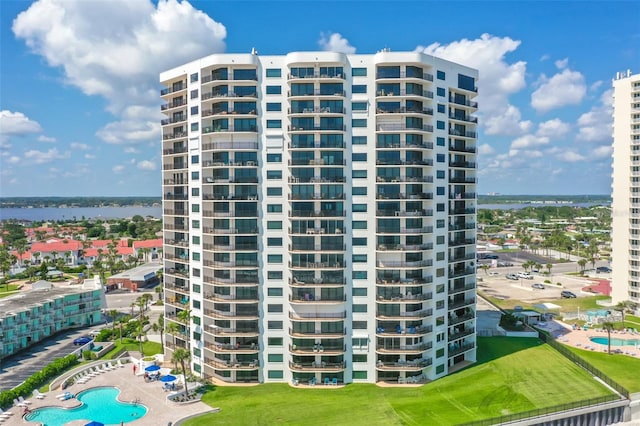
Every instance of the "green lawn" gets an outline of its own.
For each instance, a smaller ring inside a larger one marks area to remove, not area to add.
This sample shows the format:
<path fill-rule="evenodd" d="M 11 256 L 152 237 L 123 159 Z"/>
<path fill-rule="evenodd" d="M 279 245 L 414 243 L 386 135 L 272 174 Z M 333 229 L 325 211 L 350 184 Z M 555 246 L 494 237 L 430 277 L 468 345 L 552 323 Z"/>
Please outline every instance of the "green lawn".
<path fill-rule="evenodd" d="M 548 302 L 561 306 L 561 311 L 568 312 L 576 312 L 579 307 L 581 311 L 586 310 L 601 310 L 605 308 L 597 304 L 597 300 L 601 300 L 610 299 L 610 297 L 601 295 L 575 298 L 541 300 L 534 303 L 529 303 L 514 299 L 506 299 L 504 300 L 489 296 L 481 291 L 478 291 L 482 296 L 503 309 L 512 309 L 516 306 L 521 306 L 526 309 L 537 309 L 532 305 Z"/>
<path fill-rule="evenodd" d="M 108 359 L 112 359 L 114 355 L 120 351 L 120 349 L 124 348 L 131 351 L 139 352 L 140 348 L 137 340 L 130 338 L 122 338 L 122 345 L 119 339 L 116 338 L 114 347 L 101 358 Z M 143 349 L 145 355 L 153 355 L 157 354 L 162 353 L 162 348 L 160 343 L 148 341 L 143 343 Z"/>
<path fill-rule="evenodd" d="M 253 387 L 216 387 L 202 398 L 207 404 L 223 409 L 220 413 L 205 415 L 184 423 L 188 426 L 204 424 L 233 425 L 303 424 L 308 425 L 342 424 L 357 425 L 392 425 L 453 424 L 557 405 L 611 394 L 608 390 L 583 370 L 569 361 L 547 345 L 543 345 L 536 339 L 495 337 L 491 338 L 479 338 L 479 362 L 466 369 L 426 385 L 414 388 L 384 388 L 373 385 L 354 384 L 339 388 L 300 389 L 284 384 L 266 384 Z"/>
<path fill-rule="evenodd" d="M 604 352 L 587 351 L 568 346 L 566 347 L 581 357 L 615 381 L 627 389 L 631 393 L 640 392 L 640 375 L 631 372 L 636 372 L 640 371 L 640 359 L 620 354 L 614 354 L 610 355 Z"/>
<path fill-rule="evenodd" d="M 13 295 L 19 289 L 20 285 L 14 284 L 4 284 L 0 284 L 0 298 L 7 297 Z"/>

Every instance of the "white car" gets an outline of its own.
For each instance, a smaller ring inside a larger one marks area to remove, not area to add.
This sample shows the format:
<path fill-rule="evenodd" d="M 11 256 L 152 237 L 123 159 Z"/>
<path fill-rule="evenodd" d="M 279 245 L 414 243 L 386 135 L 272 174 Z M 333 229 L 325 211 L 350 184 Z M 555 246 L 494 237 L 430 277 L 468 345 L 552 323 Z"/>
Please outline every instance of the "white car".
<path fill-rule="evenodd" d="M 527 272 L 518 272 L 517 275 L 518 278 L 529 279 L 533 279 L 533 276 Z"/>
<path fill-rule="evenodd" d="M 493 271 L 489 271 L 488 274 L 490 276 L 499 276 L 500 274 L 499 272 Z"/>

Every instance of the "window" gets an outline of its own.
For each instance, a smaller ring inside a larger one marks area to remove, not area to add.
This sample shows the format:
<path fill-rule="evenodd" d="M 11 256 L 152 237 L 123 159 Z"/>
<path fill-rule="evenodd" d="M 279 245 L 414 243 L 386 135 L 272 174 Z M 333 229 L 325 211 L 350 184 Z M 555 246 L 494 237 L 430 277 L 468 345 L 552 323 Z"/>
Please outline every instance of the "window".
<path fill-rule="evenodd" d="M 270 163 L 281 163 L 282 161 L 282 154 L 278 153 L 279 154 L 267 154 L 267 162 Z"/>
<path fill-rule="evenodd" d="M 280 187 L 267 187 L 267 196 L 282 196 L 282 188 Z"/>
<path fill-rule="evenodd" d="M 282 204 L 268 204 L 267 207 L 267 212 L 270 213 L 277 213 L 282 212 Z"/>
<path fill-rule="evenodd" d="M 443 121 L 438 120 L 436 123 L 436 125 L 437 129 L 444 130 L 445 128 L 445 122 Z"/>
<path fill-rule="evenodd" d="M 352 110 L 355 111 L 366 111 L 368 106 L 368 103 L 366 102 L 353 102 L 352 105 Z"/>
<path fill-rule="evenodd" d="M 196 197 L 199 196 L 199 188 L 192 188 L 191 192 L 192 196 Z"/>
<path fill-rule="evenodd" d="M 199 127 L 199 123 L 195 122 L 197 123 L 191 123 L 190 127 L 191 131 L 198 131 Z"/>
<path fill-rule="evenodd" d="M 367 205 L 365 204 L 353 204 L 352 207 L 352 211 L 355 212 L 367 212 Z"/>
<path fill-rule="evenodd" d="M 367 92 L 367 86 L 365 85 L 352 85 L 352 93 L 355 94 L 366 94 Z"/>
<path fill-rule="evenodd" d="M 268 288 L 267 291 L 267 296 L 278 297 L 283 295 L 283 289 L 281 288 Z"/>
<path fill-rule="evenodd" d="M 352 359 L 353 362 L 367 362 L 367 354 L 353 354 Z"/>
<path fill-rule="evenodd" d="M 193 171 L 191 174 L 191 179 L 194 180 L 199 180 L 199 172 L 197 171 Z"/>
<path fill-rule="evenodd" d="M 268 346 L 282 346 L 283 344 L 283 338 L 281 337 L 271 337 L 269 338 L 268 339 Z"/>
<path fill-rule="evenodd" d="M 353 221 L 352 224 L 352 226 L 354 230 L 358 229 L 362 229 L 366 230 L 367 228 L 367 221 Z"/>
<path fill-rule="evenodd" d="M 192 275 L 195 277 L 200 277 L 201 275 L 201 270 L 198 268 L 192 268 Z"/>
<path fill-rule="evenodd" d="M 199 294 L 201 291 L 201 286 L 197 284 L 193 284 L 192 287 L 193 292 Z M 196 322 L 195 319 L 198 318 L 199 321 L 199 319 L 198 317 L 193 317 L 194 322 Z"/>
<path fill-rule="evenodd" d="M 458 74 L 458 87 L 462 89 L 472 91 L 476 91 L 475 84 L 475 79 L 472 77 L 460 74 Z"/>
<path fill-rule="evenodd" d="M 352 145 L 366 145 L 367 143 L 367 137 L 365 136 L 353 136 L 352 139 Z"/>
<path fill-rule="evenodd" d="M 436 277 L 443 277 L 444 275 L 444 270 L 445 272 L 444 268 L 437 268 L 436 271 Z"/>
<path fill-rule="evenodd" d="M 267 123 L 267 128 L 282 128 L 282 124 L 281 120 L 267 120 L 266 125 Z"/>
<path fill-rule="evenodd" d="M 281 94 L 281 86 L 268 86 L 270 85 L 266 86 L 266 94 Z"/>
<path fill-rule="evenodd" d="M 282 330 L 283 328 L 283 322 L 281 321 L 268 321 L 268 329 L 271 330 Z"/>
<path fill-rule="evenodd" d="M 277 255 L 273 254 L 275 255 L 268 255 L 267 258 L 267 262 L 270 264 L 281 264 L 283 261 L 283 256 L 281 255 Z"/>
<path fill-rule="evenodd" d="M 445 260 L 445 253 L 443 252 L 440 252 L 436 253 L 436 259 L 437 261 L 441 261 Z"/>
<path fill-rule="evenodd" d="M 441 170 L 437 170 L 436 173 L 436 178 L 439 179 L 444 179 L 445 177 L 445 171 Z"/>
<path fill-rule="evenodd" d="M 355 263 L 366 263 L 367 261 L 367 255 L 365 254 L 353 254 L 352 257 L 352 261 Z"/>
<path fill-rule="evenodd" d="M 352 279 L 367 279 L 367 271 L 352 271 Z"/>
<path fill-rule="evenodd" d="M 194 73 L 190 75 L 190 82 L 197 82 L 198 80 L 198 73 Z"/>
<path fill-rule="evenodd" d="M 436 303 L 436 309 L 444 309 L 445 305 L 445 304 L 444 300 L 437 300 Z"/>
<path fill-rule="evenodd" d="M 352 245 L 355 246 L 366 246 L 367 244 L 367 237 L 359 237 L 357 238 L 352 238 Z"/>
<path fill-rule="evenodd" d="M 200 221 L 198 220 L 192 220 L 192 228 L 195 229 L 199 229 L 200 227 Z"/>
<path fill-rule="evenodd" d="M 437 95 L 437 96 L 441 97 L 445 97 L 446 95 L 446 93 L 445 88 L 437 87 L 436 91 Z"/>
<path fill-rule="evenodd" d="M 196 245 L 199 245 L 200 243 L 200 236 L 192 236 L 192 243 Z"/>
<path fill-rule="evenodd" d="M 352 378 L 355 380 L 366 380 L 368 376 L 368 373 L 365 369 L 364 371 L 354 370 L 352 374 Z"/>
<path fill-rule="evenodd" d="M 365 68 L 352 68 L 352 76 L 356 77 L 357 76 L 363 76 L 363 77 L 367 76 L 367 69 Z"/>
<path fill-rule="evenodd" d="M 199 114 L 199 110 L 198 106 L 193 106 L 192 108 L 191 106 L 190 112 L 191 110 L 191 115 L 197 115 Z"/>
<path fill-rule="evenodd" d="M 199 155 L 192 155 L 191 158 L 191 164 L 198 164 L 199 162 Z"/>
<path fill-rule="evenodd" d="M 269 180 L 282 179 L 282 171 L 280 170 L 268 170 L 266 174 L 267 174 L 267 179 Z"/>
<path fill-rule="evenodd" d="M 439 245 L 443 245 L 445 242 L 445 237 L 440 235 L 436 237 L 436 244 Z"/>
<path fill-rule="evenodd" d="M 282 247 L 283 241 L 283 239 L 281 238 L 267 238 L 267 246 L 272 247 Z"/>
<path fill-rule="evenodd" d="M 353 321 L 352 324 L 352 329 L 367 329 L 367 321 Z"/>
<path fill-rule="evenodd" d="M 281 111 L 281 103 L 277 102 L 279 103 L 267 103 L 266 106 L 266 111 L 269 112 L 277 112 Z"/>
<path fill-rule="evenodd" d="M 365 119 L 352 119 L 352 127 L 356 128 L 360 128 L 367 127 L 367 120 Z"/>
<path fill-rule="evenodd" d="M 444 104 L 438 104 L 437 107 L 437 112 L 440 113 L 445 113 L 446 111 L 445 107 L 446 108 Z"/>
<path fill-rule="evenodd" d="M 267 229 L 273 230 L 282 229 L 282 221 L 267 221 Z"/>
<path fill-rule="evenodd" d="M 445 161 L 445 155 L 443 154 L 437 154 L 436 157 L 436 161 L 440 163 L 444 163 Z"/>
<path fill-rule="evenodd" d="M 445 146 L 445 138 L 441 137 L 437 137 L 437 146 Z"/>
<path fill-rule="evenodd" d="M 353 187 L 352 190 L 352 195 L 362 195 L 366 196 L 367 194 L 367 187 Z"/>
<path fill-rule="evenodd" d="M 445 204 L 443 203 L 437 203 L 436 206 L 436 211 L 439 212 L 444 212 L 445 210 Z"/>
<path fill-rule="evenodd" d="M 367 296 L 367 288 L 359 288 L 356 287 L 352 288 L 352 296 Z"/>
<path fill-rule="evenodd" d="M 444 356 L 444 348 L 441 348 L 436 350 L 436 358 L 440 358 Z"/>
<path fill-rule="evenodd" d="M 436 366 L 436 374 L 440 374 L 444 373 L 445 367 L 444 363 Z M 355 375 L 355 370 L 354 373 Z"/>
<path fill-rule="evenodd" d="M 282 280 L 283 278 L 283 272 L 281 271 L 268 271 L 267 274 L 267 279 L 272 280 Z"/>
<path fill-rule="evenodd" d="M 439 195 L 445 195 L 445 188 L 443 187 L 437 187 L 436 190 L 436 194 Z"/>
<path fill-rule="evenodd" d="M 198 204 L 192 204 L 192 206 L 191 211 L 195 213 L 199 212 L 200 210 L 200 205 Z"/>
<path fill-rule="evenodd" d="M 268 370 L 268 372 L 267 374 L 269 379 L 283 379 L 283 371 L 281 370 Z M 278 345 L 281 346 L 281 345 L 282 344 Z"/>
<path fill-rule="evenodd" d="M 282 362 L 283 360 L 283 354 L 268 354 L 268 361 L 271 362 Z"/>
<path fill-rule="evenodd" d="M 197 261 L 201 260 L 200 259 L 200 253 L 198 252 L 192 252 L 192 260 Z"/>
<path fill-rule="evenodd" d="M 281 69 L 277 68 L 267 68 L 266 71 L 266 77 L 273 77 L 273 78 L 277 77 L 281 77 Z"/>
<path fill-rule="evenodd" d="M 367 170 L 352 170 L 352 177 L 355 178 L 367 178 Z"/>
<path fill-rule="evenodd" d="M 352 312 L 355 313 L 366 313 L 367 311 L 367 305 L 365 304 L 353 304 L 352 307 Z"/>
<path fill-rule="evenodd" d="M 269 313 L 282 313 L 283 311 L 283 305 L 281 304 L 268 304 L 267 309 Z"/>
<path fill-rule="evenodd" d="M 352 153 L 352 162 L 366 162 L 367 160 L 367 154 L 365 153 Z"/>
<path fill-rule="evenodd" d="M 444 80 L 446 79 L 446 75 L 445 72 L 437 70 L 437 79 L 440 80 Z"/>
<path fill-rule="evenodd" d="M 368 338 L 352 338 L 352 347 L 353 349 L 366 350 L 368 347 Z"/>
<path fill-rule="evenodd" d="M 191 99 L 195 99 L 198 98 L 198 89 L 197 89 L 190 91 L 190 97 Z"/>

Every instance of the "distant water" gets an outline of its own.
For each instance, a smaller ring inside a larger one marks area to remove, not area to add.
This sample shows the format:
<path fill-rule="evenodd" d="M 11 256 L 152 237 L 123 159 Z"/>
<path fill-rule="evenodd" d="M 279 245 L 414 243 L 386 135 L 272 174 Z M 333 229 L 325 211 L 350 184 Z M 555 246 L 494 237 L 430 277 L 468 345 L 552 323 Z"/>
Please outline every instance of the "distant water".
<path fill-rule="evenodd" d="M 104 219 L 129 218 L 138 215 L 145 217 L 150 216 L 157 218 L 161 218 L 163 209 L 159 206 L 155 207 L 138 207 L 128 206 L 126 207 L 100 207 L 46 208 L 0 208 L 0 220 L 14 219 L 36 221 L 61 220 L 80 220 L 84 217 L 86 219 Z"/>
<path fill-rule="evenodd" d="M 545 204 L 537 203 L 523 203 L 501 204 L 479 204 L 477 209 L 486 209 L 493 210 L 500 209 L 504 210 L 515 209 L 521 209 L 531 207 L 590 207 L 600 205 L 610 205 L 610 203 L 596 202 L 584 202 L 580 203 L 543 203 Z"/>

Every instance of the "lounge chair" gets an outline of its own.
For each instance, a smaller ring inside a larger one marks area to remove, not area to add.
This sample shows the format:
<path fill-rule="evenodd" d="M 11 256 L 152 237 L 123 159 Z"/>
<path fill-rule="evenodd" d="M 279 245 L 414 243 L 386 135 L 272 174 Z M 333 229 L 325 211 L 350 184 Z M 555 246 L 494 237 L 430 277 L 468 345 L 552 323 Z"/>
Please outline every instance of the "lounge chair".
<path fill-rule="evenodd" d="M 9 411 L 5 411 L 0 408 L 0 417 L 3 418 L 8 418 L 12 416 L 13 414 L 13 413 Z"/>
<path fill-rule="evenodd" d="M 117 366 L 123 368 L 124 366 L 124 365 L 119 358 L 117 361 Z"/>
<path fill-rule="evenodd" d="M 28 405 L 26 404 L 21 402 L 17 399 L 14 399 L 13 402 L 15 406 L 21 407 L 25 407 Z"/>
<path fill-rule="evenodd" d="M 46 395 L 46 394 L 41 393 L 38 389 L 35 389 L 33 392 L 34 397 L 38 399 L 44 399 Z"/>
<path fill-rule="evenodd" d="M 29 405 L 30 403 L 31 405 L 31 401 L 23 399 L 25 398 L 21 396 L 18 398 L 19 402 Z"/>
<path fill-rule="evenodd" d="M 325 377 L 324 381 L 324 385 L 329 385 L 330 383 L 330 379 L 327 377 Z"/>
<path fill-rule="evenodd" d="M 338 384 L 338 380 L 337 378 L 333 378 L 332 381 L 332 385 L 337 386 Z"/>

